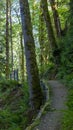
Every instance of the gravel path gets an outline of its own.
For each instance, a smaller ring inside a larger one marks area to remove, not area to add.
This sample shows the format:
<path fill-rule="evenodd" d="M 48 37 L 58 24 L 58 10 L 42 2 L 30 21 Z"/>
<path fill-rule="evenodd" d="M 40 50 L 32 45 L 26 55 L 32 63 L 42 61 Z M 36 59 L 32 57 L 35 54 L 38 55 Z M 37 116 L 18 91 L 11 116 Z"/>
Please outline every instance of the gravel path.
<path fill-rule="evenodd" d="M 67 95 L 67 91 L 64 85 L 63 85 L 58 81 L 51 80 L 50 82 L 49 80 L 49 83 L 52 89 L 52 94 L 53 92 L 51 99 L 51 111 L 47 113 L 47 114 L 43 116 L 39 125 L 40 126 L 38 126 L 33 130 L 61 130 L 61 121 L 60 121 L 63 114 L 63 110 L 67 109 L 66 105 L 65 104 Z"/>

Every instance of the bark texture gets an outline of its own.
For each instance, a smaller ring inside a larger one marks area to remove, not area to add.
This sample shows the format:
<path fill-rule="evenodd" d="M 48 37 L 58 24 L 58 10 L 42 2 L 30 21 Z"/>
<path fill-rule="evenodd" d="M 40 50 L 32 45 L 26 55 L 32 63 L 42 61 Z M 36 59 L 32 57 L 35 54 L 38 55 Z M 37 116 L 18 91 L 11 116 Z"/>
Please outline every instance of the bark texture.
<path fill-rule="evenodd" d="M 6 0 L 6 77 L 8 80 L 9 76 L 9 20 L 8 22 L 9 18 L 8 14 L 9 12 L 9 2 L 10 1 Z"/>
<path fill-rule="evenodd" d="M 12 33 L 12 9 L 11 11 L 12 7 L 11 2 L 10 0 L 9 3 L 10 7 L 9 5 L 10 15 L 10 37 L 11 49 L 11 62 L 12 72 L 13 70 L 13 46 Z"/>
<path fill-rule="evenodd" d="M 58 37 L 62 36 L 61 35 L 61 25 L 59 16 L 57 8 L 57 4 L 56 4 L 55 0 L 49 0 L 50 2 L 53 13 L 53 15 L 55 26 L 56 32 Z"/>
<path fill-rule="evenodd" d="M 23 36 L 21 31 L 20 35 L 20 39 L 21 49 L 21 56 L 22 54 L 21 59 L 21 71 L 22 79 L 22 83 L 24 83 L 24 51 L 23 40 Z"/>
<path fill-rule="evenodd" d="M 31 108 L 38 109 L 39 109 L 42 104 L 42 93 L 40 85 L 38 70 L 36 61 L 35 48 L 34 40 L 32 32 L 32 27 L 30 13 L 29 9 L 29 5 L 28 0 L 20 0 L 20 11 L 21 13 L 22 27 L 24 40 L 25 48 L 26 62 L 26 66 L 27 70 L 28 78 L 30 93 L 30 102 Z"/>
<path fill-rule="evenodd" d="M 45 40 L 45 33 L 44 35 L 45 31 L 45 27 L 44 24 L 45 26 L 44 21 L 44 17 L 42 12 L 41 3 L 40 1 L 40 9 L 39 22 L 39 37 L 40 51 L 40 60 L 41 70 L 44 64 L 44 59 L 43 55 L 44 57 L 43 52 Z"/>
<path fill-rule="evenodd" d="M 50 45 L 53 51 L 56 47 L 57 48 L 56 40 L 54 34 L 52 26 L 51 21 L 50 15 L 48 9 L 48 5 L 47 0 L 43 1 L 45 0 L 41 0 L 42 4 L 43 13 L 46 25 L 48 33 L 48 37 L 49 39 Z"/>

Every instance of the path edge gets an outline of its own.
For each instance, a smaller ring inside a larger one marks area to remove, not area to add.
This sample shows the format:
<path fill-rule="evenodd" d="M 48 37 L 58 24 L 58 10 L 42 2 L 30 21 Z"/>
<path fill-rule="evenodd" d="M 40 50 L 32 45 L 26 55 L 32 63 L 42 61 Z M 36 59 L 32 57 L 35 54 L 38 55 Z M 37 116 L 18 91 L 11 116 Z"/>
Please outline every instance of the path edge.
<path fill-rule="evenodd" d="M 43 80 L 43 82 L 45 85 L 47 92 L 46 96 L 47 98 L 45 103 L 41 108 L 39 112 L 34 120 L 32 124 L 25 128 L 27 129 L 24 130 L 31 130 L 36 126 L 39 124 L 40 120 L 41 117 L 44 111 L 49 104 L 50 106 L 49 93 L 49 83 L 48 85 L 47 80 Z"/>

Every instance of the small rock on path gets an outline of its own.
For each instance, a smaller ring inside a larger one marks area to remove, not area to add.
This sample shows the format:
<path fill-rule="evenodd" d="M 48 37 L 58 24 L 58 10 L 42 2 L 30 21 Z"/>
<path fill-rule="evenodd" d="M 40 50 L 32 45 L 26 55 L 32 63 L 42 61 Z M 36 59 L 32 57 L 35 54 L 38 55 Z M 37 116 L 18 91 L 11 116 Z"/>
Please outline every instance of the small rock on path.
<path fill-rule="evenodd" d="M 66 103 L 67 91 L 67 90 L 63 84 L 62 84 L 58 81 L 50 80 L 52 81 L 48 81 L 48 82 L 50 85 L 52 89 L 51 105 L 51 111 L 50 111 L 45 115 L 43 116 L 39 125 L 39 127 L 38 125 L 35 129 L 34 127 L 34 130 L 61 130 L 61 119 L 63 114 L 63 110 L 66 110 L 67 108 L 66 104 L 64 103 Z"/>

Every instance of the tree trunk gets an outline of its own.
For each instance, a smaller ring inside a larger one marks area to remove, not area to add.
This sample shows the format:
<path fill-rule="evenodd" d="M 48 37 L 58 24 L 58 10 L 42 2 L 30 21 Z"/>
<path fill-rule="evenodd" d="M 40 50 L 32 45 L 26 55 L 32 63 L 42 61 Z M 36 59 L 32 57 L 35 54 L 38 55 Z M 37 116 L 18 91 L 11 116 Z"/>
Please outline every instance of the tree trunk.
<path fill-rule="evenodd" d="M 48 36 L 51 48 L 52 48 L 52 51 L 57 48 L 56 40 L 54 34 L 51 22 L 50 13 L 49 15 L 48 7 L 47 0 L 41 0 L 42 4 L 43 13 L 46 25 L 48 33 Z"/>
<path fill-rule="evenodd" d="M 12 18 L 11 14 L 12 16 L 11 9 L 11 1 L 9 1 L 10 8 L 9 6 L 10 10 L 10 37 L 11 49 L 11 68 L 13 72 L 13 47 L 12 34 Z"/>
<path fill-rule="evenodd" d="M 44 64 L 43 52 L 45 40 L 44 31 L 45 33 L 45 27 L 44 18 L 41 7 L 41 1 L 40 4 L 40 9 L 39 22 L 39 37 L 40 51 L 40 60 L 41 69 L 42 71 L 42 67 L 44 66 Z"/>
<path fill-rule="evenodd" d="M 8 80 L 9 76 L 9 20 L 8 22 L 9 18 L 8 16 L 9 10 L 9 4 L 8 0 L 6 0 L 6 77 Z"/>
<path fill-rule="evenodd" d="M 21 49 L 21 55 L 22 53 L 21 60 L 21 71 L 22 79 L 22 83 L 24 83 L 24 51 L 23 40 L 23 36 L 21 31 L 20 35 L 20 39 Z"/>
<path fill-rule="evenodd" d="M 70 0 L 70 18 L 71 16 L 70 23 L 70 27 L 72 27 L 73 29 L 73 0 Z"/>
<path fill-rule="evenodd" d="M 35 48 L 34 40 L 32 32 L 32 27 L 30 15 L 28 0 L 20 0 L 20 8 L 21 14 L 22 26 L 24 41 L 25 47 L 26 63 L 27 72 L 28 76 L 28 80 L 30 92 L 30 102 L 31 108 L 38 109 L 39 109 L 42 104 L 42 92 L 41 90 L 39 77 L 37 65 L 36 61 Z"/>
<path fill-rule="evenodd" d="M 50 2 L 53 13 L 54 20 L 56 32 L 58 37 L 62 36 L 61 35 L 61 25 L 59 15 L 57 9 L 57 5 L 55 1 L 56 0 L 49 0 Z"/>

